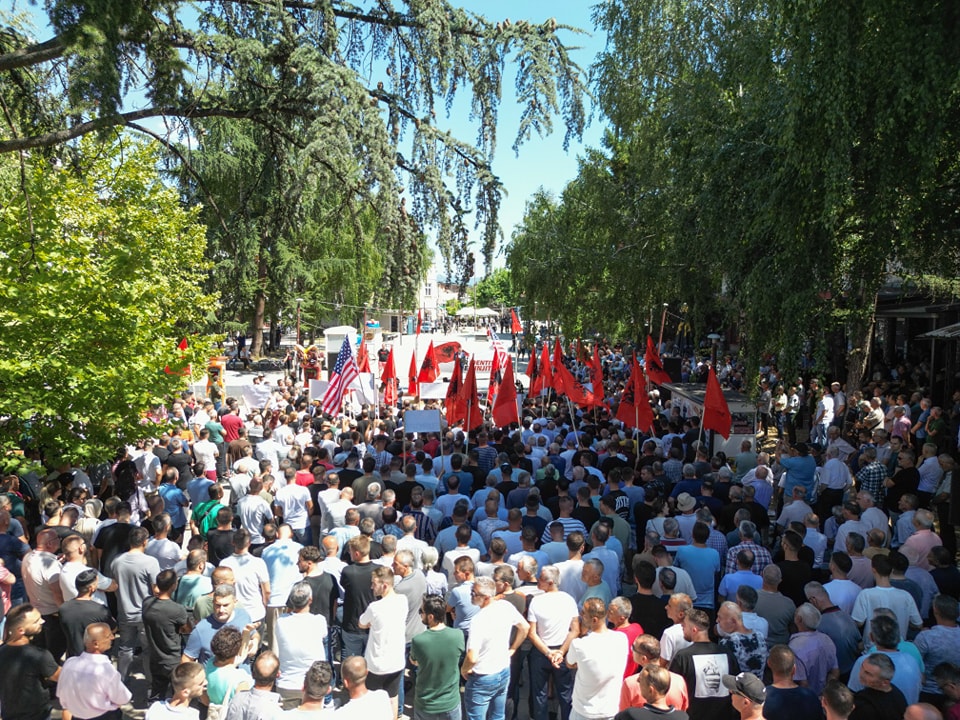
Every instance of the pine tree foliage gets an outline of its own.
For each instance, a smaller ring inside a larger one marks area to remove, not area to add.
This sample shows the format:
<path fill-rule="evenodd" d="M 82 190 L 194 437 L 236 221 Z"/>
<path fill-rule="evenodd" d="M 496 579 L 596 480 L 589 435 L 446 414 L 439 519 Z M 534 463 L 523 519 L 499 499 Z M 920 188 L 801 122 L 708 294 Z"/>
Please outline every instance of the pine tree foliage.
<path fill-rule="evenodd" d="M 440 0 L 371 0 L 359 4 L 337 0 L 136 0 L 47 0 L 44 5 L 56 35 L 38 43 L 9 27 L 0 46 L 0 79 L 27 75 L 51 97 L 63 100 L 42 113 L 23 99 L 19 114 L 8 114 L 0 143 L 0 153 L 59 146 L 83 135 L 125 125 L 139 128 L 145 118 L 166 117 L 174 140 L 194 121 L 209 117 L 248 121 L 286 140 L 298 154 L 298 163 L 324 176 L 354 210 L 362 203 L 375 208 L 381 231 L 396 242 L 394 270 L 414 269 L 425 232 L 434 235 L 445 263 L 466 272 L 469 234 L 479 228 L 483 258 L 489 265 L 497 239 L 502 184 L 491 170 L 490 159 L 497 145 L 496 122 L 507 64 L 516 66 L 515 100 L 524 108 L 514 149 L 533 133 L 549 132 L 558 118 L 568 138 L 580 135 L 584 124 L 584 78 L 558 34 L 572 30 L 551 19 L 539 24 L 489 20 Z M 468 97 L 478 133 L 475 138 L 456 138 L 443 128 L 443 118 L 460 93 Z"/>

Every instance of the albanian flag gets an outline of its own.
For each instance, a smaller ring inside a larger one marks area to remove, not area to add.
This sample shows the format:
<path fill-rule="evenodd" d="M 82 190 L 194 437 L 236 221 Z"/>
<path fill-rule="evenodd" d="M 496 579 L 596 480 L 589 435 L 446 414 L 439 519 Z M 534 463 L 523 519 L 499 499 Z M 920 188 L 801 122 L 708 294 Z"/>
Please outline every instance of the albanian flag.
<path fill-rule="evenodd" d="M 371 372 L 369 358 L 369 353 L 366 344 L 365 338 L 363 338 L 358 349 L 357 362 L 358 371 L 362 373 L 367 373 Z"/>
<path fill-rule="evenodd" d="M 494 404 L 502 382 L 502 371 L 501 367 L 503 362 L 501 354 L 499 350 L 495 348 L 494 355 L 491 367 L 488 391 L 488 399 L 487 404 L 492 407 Z"/>
<path fill-rule="evenodd" d="M 455 363 L 451 376 L 444 402 L 447 423 L 451 428 L 464 418 L 464 408 L 460 399 L 461 383 L 461 372 L 459 363 Z"/>
<path fill-rule="evenodd" d="M 384 396 L 384 401 L 386 405 L 394 405 L 398 400 L 397 378 L 393 348 L 391 346 L 381 379 L 385 383 Z"/>
<path fill-rule="evenodd" d="M 594 404 L 598 406 L 604 406 L 604 400 L 603 372 L 597 345 L 594 345 L 593 356 L 592 360 L 589 364 L 590 370 L 591 381 L 593 385 Z"/>
<path fill-rule="evenodd" d="M 529 379 L 529 394 L 532 396 L 538 395 L 543 388 L 543 379 L 539 371 L 539 367 L 536 353 L 532 351 L 525 373 Z"/>
<path fill-rule="evenodd" d="M 670 375 L 664 370 L 656 348 L 651 336 L 648 334 L 645 359 L 646 374 L 650 381 L 659 385 L 672 382 Z"/>
<path fill-rule="evenodd" d="M 438 363 L 448 363 L 456 361 L 456 355 L 461 351 L 461 343 L 454 341 L 444 343 L 435 347 L 435 357 Z"/>
<path fill-rule="evenodd" d="M 732 420 L 730 412 L 722 390 L 712 365 L 707 380 L 703 414 L 701 423 L 704 430 L 714 430 L 728 440 L 730 435 Z"/>
<path fill-rule="evenodd" d="M 519 424 L 519 416 L 517 404 L 517 394 L 511 358 L 507 355 L 504 362 L 503 381 L 492 407 L 492 419 L 499 427 L 506 427 L 513 423 Z"/>
<path fill-rule="evenodd" d="M 631 366 L 631 375 L 621 399 L 616 418 L 629 427 L 635 427 L 644 432 L 649 431 L 654 421 L 653 413 L 648 401 L 645 386 L 645 379 L 635 354 Z"/>
<path fill-rule="evenodd" d="M 431 383 L 435 381 L 439 374 L 439 368 L 433 342 L 431 341 L 429 345 L 417 378 L 420 383 Z"/>
<path fill-rule="evenodd" d="M 460 391 L 460 399 L 463 409 L 465 424 L 464 429 L 468 432 L 482 425 L 483 421 L 483 414 L 480 409 L 479 404 L 479 397 L 477 389 L 475 366 L 475 358 L 472 357 L 468 368 L 467 373 Z"/>
<path fill-rule="evenodd" d="M 419 396 L 419 386 L 418 382 L 416 358 L 414 353 L 411 358 L 408 374 L 408 395 Z"/>

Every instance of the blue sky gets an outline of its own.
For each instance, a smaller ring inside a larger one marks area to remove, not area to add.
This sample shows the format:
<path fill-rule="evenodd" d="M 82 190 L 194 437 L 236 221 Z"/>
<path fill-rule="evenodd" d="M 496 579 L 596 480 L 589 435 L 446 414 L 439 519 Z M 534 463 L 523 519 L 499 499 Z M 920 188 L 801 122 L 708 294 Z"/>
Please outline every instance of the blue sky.
<path fill-rule="evenodd" d="M 513 76 L 506 76 L 499 116 L 497 153 L 493 160 L 493 168 L 507 191 L 501 207 L 500 223 L 504 238 L 499 247 L 509 241 L 513 228 L 521 222 L 526 202 L 540 186 L 557 194 L 577 174 L 577 157 L 587 147 L 599 147 L 605 121 L 596 116 L 585 130 L 582 141 L 570 141 L 568 152 L 563 149 L 564 127 L 558 123 L 551 135 L 541 138 L 535 135 L 520 148 L 519 157 L 511 149 L 519 122 L 520 108 L 512 101 Z M 559 24 L 574 26 L 589 31 L 590 35 L 560 34 L 562 41 L 569 46 L 581 46 L 571 55 L 586 72 L 605 44 L 605 34 L 594 31 L 591 18 L 592 3 L 568 0 L 552 3 L 523 0 L 461 0 L 457 5 L 493 20 L 512 19 L 540 23 L 554 16 Z M 447 122 L 452 132 L 463 139 L 475 137 L 475 131 L 469 123 L 465 111 L 458 115 L 452 114 Z M 494 266 L 503 266 L 504 258 L 500 256 L 494 258 Z M 462 109 L 454 107 L 455 114 Z"/>

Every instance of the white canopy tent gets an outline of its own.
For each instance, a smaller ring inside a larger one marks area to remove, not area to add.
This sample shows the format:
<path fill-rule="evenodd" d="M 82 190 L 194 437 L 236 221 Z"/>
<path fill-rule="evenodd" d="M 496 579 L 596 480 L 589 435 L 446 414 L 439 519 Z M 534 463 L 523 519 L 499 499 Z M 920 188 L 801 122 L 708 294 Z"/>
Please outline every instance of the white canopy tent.
<path fill-rule="evenodd" d="M 484 307 L 476 308 L 471 306 L 462 308 L 456 313 L 456 317 L 486 318 L 499 317 L 500 313 L 490 308 Z"/>

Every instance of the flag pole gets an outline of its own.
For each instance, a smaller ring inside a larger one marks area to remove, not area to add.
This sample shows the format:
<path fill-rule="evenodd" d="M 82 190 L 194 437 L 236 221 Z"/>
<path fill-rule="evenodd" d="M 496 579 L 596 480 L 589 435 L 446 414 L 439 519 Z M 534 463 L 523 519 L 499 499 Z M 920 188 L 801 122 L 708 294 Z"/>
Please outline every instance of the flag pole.
<path fill-rule="evenodd" d="M 663 309 L 661 321 L 661 325 L 658 342 L 657 349 L 658 355 L 661 351 L 663 334 L 668 305 L 667 303 L 663 303 Z"/>

